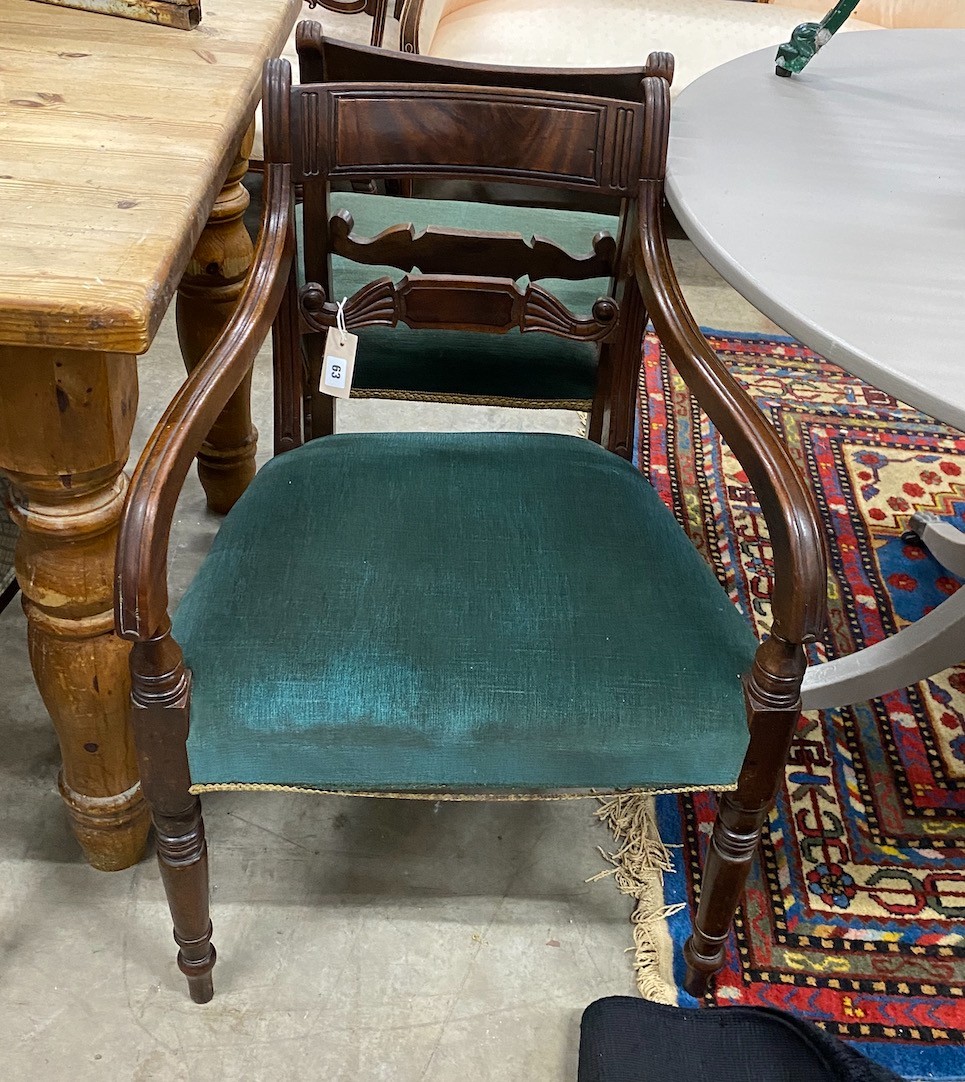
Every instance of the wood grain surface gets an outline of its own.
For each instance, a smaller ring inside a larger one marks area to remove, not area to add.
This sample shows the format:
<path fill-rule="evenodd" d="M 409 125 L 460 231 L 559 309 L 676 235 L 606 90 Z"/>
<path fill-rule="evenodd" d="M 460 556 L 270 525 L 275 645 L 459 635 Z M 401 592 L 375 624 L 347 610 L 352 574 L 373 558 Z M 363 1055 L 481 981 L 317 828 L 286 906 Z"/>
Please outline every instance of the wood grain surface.
<path fill-rule="evenodd" d="M 301 0 L 211 0 L 201 25 L 191 33 L 20 0 L 0 1 L 0 342 L 11 345 L 58 346 L 139 354 L 147 349 L 198 239 L 260 92 L 260 62 L 279 52 L 298 15 Z"/>

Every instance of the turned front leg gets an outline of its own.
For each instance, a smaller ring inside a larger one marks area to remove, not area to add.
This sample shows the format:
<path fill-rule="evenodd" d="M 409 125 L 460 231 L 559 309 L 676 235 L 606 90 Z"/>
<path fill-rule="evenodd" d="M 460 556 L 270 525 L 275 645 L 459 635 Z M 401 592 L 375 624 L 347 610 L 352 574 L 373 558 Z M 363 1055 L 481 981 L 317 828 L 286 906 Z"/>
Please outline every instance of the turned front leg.
<path fill-rule="evenodd" d="M 253 126 L 247 133 L 217 199 L 181 281 L 175 308 L 179 341 L 186 369 L 192 371 L 218 336 L 234 311 L 253 259 L 253 245 L 243 220 L 250 198 L 243 184 L 254 131 Z M 254 476 L 258 432 L 251 422 L 249 374 L 214 425 L 198 457 L 198 473 L 211 510 L 223 514 L 233 506 Z"/>
<path fill-rule="evenodd" d="M 200 800 L 192 796 L 189 805 L 178 815 L 168 815 L 157 809 L 153 813 L 159 866 L 174 926 L 173 933 L 179 948 L 177 960 L 179 968 L 186 978 L 191 999 L 197 1003 L 207 1003 L 213 996 L 212 972 L 217 956 L 211 940 L 212 927 L 209 915 L 209 881 L 207 852 Z"/>
<path fill-rule="evenodd" d="M 750 740 L 735 792 L 722 794 L 701 877 L 700 896 L 692 934 L 683 948 L 687 969 L 684 983 L 687 991 L 698 998 L 706 992 L 709 980 L 724 966 L 726 946 L 732 923 L 749 875 L 768 814 L 779 790 L 800 711 L 800 687 L 805 665 L 803 647 L 783 642 L 774 636 L 763 645 L 746 684 L 746 695 Z"/>
<path fill-rule="evenodd" d="M 721 796 L 701 880 L 700 898 L 692 935 L 685 945 L 684 953 L 687 969 L 685 984 L 687 991 L 698 998 L 706 992 L 709 979 L 724 966 L 727 939 L 757 850 L 770 804 L 746 807 L 732 793 L 726 793 Z"/>
<path fill-rule="evenodd" d="M 190 996 L 195 1003 L 207 1003 L 213 996 L 212 972 L 217 956 L 211 941 L 212 928 L 209 916 L 209 883 L 207 851 L 200 800 L 190 793 L 190 776 L 186 747 L 189 723 L 190 681 L 180 649 L 166 626 L 152 639 L 136 643 L 131 653 L 133 723 L 144 790 L 154 821 L 159 866 L 174 927 L 174 938 L 178 945 L 178 966 L 187 979 Z"/>
<path fill-rule="evenodd" d="M 96 352 L 0 346 L 0 467 L 11 482 L 12 515 L 21 529 L 16 555 L 16 572 L 22 589 L 33 673 L 59 739 L 62 761 L 59 783 L 73 830 L 90 865 L 101 870 L 116 870 L 132 866 L 142 856 L 150 822 L 139 784 L 129 720 L 128 646 L 113 631 L 113 573 L 117 528 L 127 484 L 123 472 L 137 405 L 137 376 L 134 356 Z"/>

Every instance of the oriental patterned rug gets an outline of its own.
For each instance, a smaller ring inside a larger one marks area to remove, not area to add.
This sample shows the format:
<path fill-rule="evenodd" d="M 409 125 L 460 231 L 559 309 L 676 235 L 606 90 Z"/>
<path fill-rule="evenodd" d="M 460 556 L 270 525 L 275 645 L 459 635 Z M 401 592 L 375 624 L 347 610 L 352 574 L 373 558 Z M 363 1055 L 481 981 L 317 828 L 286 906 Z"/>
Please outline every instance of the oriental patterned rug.
<path fill-rule="evenodd" d="M 779 1006 L 808 1017 L 909 1078 L 965 1079 L 965 664 L 880 700 L 803 716 L 783 787 L 732 935 L 727 964 L 708 1003 Z M 965 437 L 841 371 L 788 338 L 708 332 L 709 339 L 779 433 L 813 487 L 827 527 L 831 560 L 829 631 L 813 651 L 813 662 L 847 653 L 894 633 L 957 590 L 960 584 L 924 550 L 901 540 L 906 520 L 915 509 L 933 511 L 965 528 Z M 768 629 L 771 551 L 759 506 L 740 467 L 667 362 L 655 339 L 648 338 L 642 372 L 636 459 L 760 634 Z M 713 796 L 660 797 L 656 805 L 661 834 L 673 853 L 675 870 L 664 877 L 664 901 L 688 904 L 668 920 L 678 964 L 699 882 L 701 859 L 714 813 Z M 680 1005 L 694 1002 L 679 989 Z"/>

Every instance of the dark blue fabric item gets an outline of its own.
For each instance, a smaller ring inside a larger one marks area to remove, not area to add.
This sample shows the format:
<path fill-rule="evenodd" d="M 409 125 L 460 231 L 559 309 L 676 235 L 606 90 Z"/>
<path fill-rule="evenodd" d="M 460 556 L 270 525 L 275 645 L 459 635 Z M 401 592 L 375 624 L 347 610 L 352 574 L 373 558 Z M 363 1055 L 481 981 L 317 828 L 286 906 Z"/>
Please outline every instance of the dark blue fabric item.
<path fill-rule="evenodd" d="M 678 1008 L 631 997 L 610 997 L 593 1002 L 584 1012 L 581 1023 L 578 1082 L 901 1082 L 899 1076 L 866 1058 L 811 1023 L 775 1009 L 738 1007 L 696 1009 Z"/>

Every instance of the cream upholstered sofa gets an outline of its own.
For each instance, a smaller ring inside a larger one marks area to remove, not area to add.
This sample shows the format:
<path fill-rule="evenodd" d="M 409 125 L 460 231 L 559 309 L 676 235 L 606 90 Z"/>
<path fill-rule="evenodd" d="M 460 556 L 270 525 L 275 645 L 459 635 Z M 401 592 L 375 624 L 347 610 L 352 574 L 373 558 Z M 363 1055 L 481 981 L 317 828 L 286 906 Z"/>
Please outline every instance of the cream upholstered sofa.
<path fill-rule="evenodd" d="M 564 67 L 607 67 L 635 63 L 654 49 L 670 51 L 676 59 L 674 94 L 703 73 L 743 53 L 785 42 L 798 22 L 819 20 L 832 5 L 832 0 L 772 0 L 768 3 L 743 0 L 559 0 L 407 0 L 402 19 L 402 48 L 428 55 L 488 64 Z M 965 27 L 965 0 L 862 0 L 844 30 L 920 27 Z"/>
<path fill-rule="evenodd" d="M 921 28 L 965 28 L 965 0 L 861 0 L 853 16 L 884 28 L 898 29 Z M 762 0 L 776 7 L 791 7 L 809 10 L 813 21 L 823 16 L 832 5 L 829 0 Z"/>
<path fill-rule="evenodd" d="M 780 7 L 743 0 L 580 0 L 408 0 L 402 16 L 402 47 L 406 50 L 439 57 L 488 64 L 558 67 L 612 67 L 638 63 L 653 50 L 670 51 L 676 59 L 673 94 L 707 71 L 742 54 L 785 42 L 796 24 L 816 18 L 810 2 Z M 875 24 L 853 17 L 845 26 L 853 30 L 874 28 Z"/>

